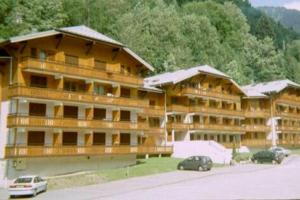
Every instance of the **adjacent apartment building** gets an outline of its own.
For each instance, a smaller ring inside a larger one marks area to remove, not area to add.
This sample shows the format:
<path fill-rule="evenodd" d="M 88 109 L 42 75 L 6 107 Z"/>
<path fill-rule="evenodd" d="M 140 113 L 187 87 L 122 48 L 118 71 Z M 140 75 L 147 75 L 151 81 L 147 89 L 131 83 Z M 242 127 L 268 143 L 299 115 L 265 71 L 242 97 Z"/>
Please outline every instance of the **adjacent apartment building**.
<path fill-rule="evenodd" d="M 246 127 L 246 133 L 242 139 L 244 145 L 251 146 L 268 146 L 277 144 L 279 145 L 295 147 L 300 145 L 300 85 L 297 84 L 289 80 L 281 80 L 277 81 L 274 81 L 244 86 L 242 87 L 247 95 L 243 100 L 242 106 L 245 111 L 245 115 L 246 119 L 245 123 Z"/>
<path fill-rule="evenodd" d="M 123 166 L 134 163 L 137 155 L 154 154 L 168 154 L 172 153 L 172 147 L 167 147 L 165 143 L 165 125 L 164 94 L 161 90 L 151 87 L 144 87 L 143 78 L 154 68 L 129 49 L 122 44 L 85 26 L 75 26 L 10 38 L 0 44 L 0 97 L 1 101 L 0 148 L 0 178 L 6 177 L 11 178 L 21 174 L 36 173 L 43 175 L 49 175 L 81 170 Z"/>
<path fill-rule="evenodd" d="M 241 105 L 241 98 L 244 94 L 243 90 L 239 87 L 237 83 L 225 74 L 212 67 L 205 65 L 187 69 L 180 70 L 173 72 L 169 72 L 153 76 L 145 79 L 147 85 L 158 87 L 166 92 L 166 98 L 167 138 L 168 142 L 179 141 L 206 140 L 214 140 L 228 147 L 240 146 L 241 142 L 241 136 L 245 134 L 245 130 L 242 123 L 244 119 L 244 114 Z"/>

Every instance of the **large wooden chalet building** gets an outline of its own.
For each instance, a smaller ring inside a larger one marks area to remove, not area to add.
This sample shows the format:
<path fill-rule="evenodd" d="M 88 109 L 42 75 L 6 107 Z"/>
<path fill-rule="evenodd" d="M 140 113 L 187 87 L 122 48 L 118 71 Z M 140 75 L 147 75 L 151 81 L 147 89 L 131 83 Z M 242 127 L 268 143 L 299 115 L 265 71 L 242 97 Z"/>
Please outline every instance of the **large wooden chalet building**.
<path fill-rule="evenodd" d="M 0 179 L 10 178 L 29 173 L 38 173 L 42 175 L 50 175 L 82 170 L 89 170 L 124 166 L 135 163 L 137 155 L 171 155 L 173 150 L 172 143 L 176 141 L 213 140 L 231 148 L 243 145 L 251 147 L 267 147 L 277 144 L 281 145 L 296 146 L 300 144 L 300 85 L 288 80 L 282 80 L 240 87 L 232 78 L 212 67 L 205 65 L 161 74 L 145 78 L 149 71 L 153 71 L 153 67 L 124 45 L 102 34 L 84 26 L 77 26 L 58 29 L 10 38 L 0 43 L 0 120 Z"/>

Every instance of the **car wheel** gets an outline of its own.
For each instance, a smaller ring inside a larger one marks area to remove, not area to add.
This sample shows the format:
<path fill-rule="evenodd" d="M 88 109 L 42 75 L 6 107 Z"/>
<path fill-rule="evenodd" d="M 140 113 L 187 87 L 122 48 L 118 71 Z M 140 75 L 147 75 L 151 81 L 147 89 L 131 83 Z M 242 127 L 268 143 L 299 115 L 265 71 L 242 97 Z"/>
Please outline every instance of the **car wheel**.
<path fill-rule="evenodd" d="M 206 171 L 206 168 L 201 166 L 199 166 L 198 169 L 198 171 Z"/>
<path fill-rule="evenodd" d="M 180 170 L 184 170 L 184 169 L 183 165 L 181 165 L 177 168 Z"/>
<path fill-rule="evenodd" d="M 33 197 L 35 197 L 37 194 L 37 189 L 35 189 L 33 193 Z"/>

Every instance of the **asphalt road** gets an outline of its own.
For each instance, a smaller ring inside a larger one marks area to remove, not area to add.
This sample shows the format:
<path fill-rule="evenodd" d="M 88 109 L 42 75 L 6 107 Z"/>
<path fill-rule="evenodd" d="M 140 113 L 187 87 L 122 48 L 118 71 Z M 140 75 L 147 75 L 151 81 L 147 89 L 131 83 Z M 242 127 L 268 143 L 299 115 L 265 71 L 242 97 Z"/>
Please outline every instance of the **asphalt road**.
<path fill-rule="evenodd" d="M 292 156 L 284 161 L 282 165 L 262 164 L 255 165 L 253 164 L 247 164 L 230 167 L 214 169 L 208 172 L 178 171 L 156 175 L 134 178 L 102 184 L 51 191 L 38 195 L 35 199 L 44 199 L 49 200 L 58 199 L 71 200 L 118 199 L 126 200 L 155 199 L 173 199 L 171 200 L 192 199 L 300 199 L 300 156 Z M 0 195 L 5 195 L 3 191 Z M 3 198 L 7 200 L 7 196 Z"/>

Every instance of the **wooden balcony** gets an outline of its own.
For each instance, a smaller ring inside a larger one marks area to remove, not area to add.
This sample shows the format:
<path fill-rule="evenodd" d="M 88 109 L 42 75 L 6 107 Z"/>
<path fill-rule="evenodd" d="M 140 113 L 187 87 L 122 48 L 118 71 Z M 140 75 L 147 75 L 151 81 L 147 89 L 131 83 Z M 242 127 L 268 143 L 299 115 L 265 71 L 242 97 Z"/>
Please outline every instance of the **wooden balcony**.
<path fill-rule="evenodd" d="M 248 132 L 270 132 L 271 130 L 271 128 L 269 126 L 265 125 L 245 125 L 245 131 Z"/>
<path fill-rule="evenodd" d="M 156 116 L 163 117 L 165 115 L 165 111 L 164 106 L 150 106 L 145 108 L 144 109 L 144 114 L 148 116 Z"/>
<path fill-rule="evenodd" d="M 285 112 L 281 112 L 277 111 L 276 114 L 276 116 L 280 117 L 284 117 L 283 118 L 285 117 L 290 118 L 300 118 L 300 114 L 298 113 Z"/>
<path fill-rule="evenodd" d="M 285 96 L 283 97 L 283 96 L 281 97 L 275 101 L 276 105 L 277 103 L 280 104 L 285 104 L 289 105 L 298 106 L 300 107 L 300 100 L 299 96 L 298 98 L 296 98 L 292 96 Z"/>
<path fill-rule="evenodd" d="M 167 112 L 175 112 L 184 113 L 188 113 L 189 111 L 189 107 L 184 105 L 171 104 L 173 105 L 168 105 L 167 108 Z"/>
<path fill-rule="evenodd" d="M 276 127 L 276 130 L 284 133 L 300 133 L 300 127 L 294 126 L 282 125 L 280 125 Z"/>
<path fill-rule="evenodd" d="M 242 141 L 241 141 L 243 146 L 258 147 L 262 147 L 271 146 L 272 144 L 272 142 L 268 140 L 264 139 L 242 139 Z"/>
<path fill-rule="evenodd" d="M 245 113 L 245 117 L 252 118 L 269 118 L 270 116 L 270 110 L 247 110 L 243 113 Z"/>
<path fill-rule="evenodd" d="M 223 109 L 219 108 L 215 108 L 199 106 L 192 106 L 189 108 L 190 112 L 201 113 L 205 113 L 215 115 L 223 115 L 237 117 L 244 117 L 244 113 L 240 110 L 241 111 L 235 110 Z"/>
<path fill-rule="evenodd" d="M 181 95 L 188 96 L 192 96 L 207 97 L 221 99 L 235 101 L 239 102 L 241 101 L 241 97 L 236 95 L 228 94 L 215 91 L 211 90 L 199 89 L 187 87 L 188 88 L 183 88 L 181 92 Z"/>
<path fill-rule="evenodd" d="M 5 149 L 5 158 L 25 157 L 58 156 L 70 156 L 93 155 L 111 155 L 134 154 L 170 154 L 174 151 L 172 146 L 123 146 L 118 146 L 60 146 L 56 147 L 50 146 L 51 147 L 43 146 L 11 146 L 13 147 L 7 146 Z"/>
<path fill-rule="evenodd" d="M 117 71 L 110 71 L 109 69 L 103 70 L 97 69 L 92 66 L 79 66 L 71 65 L 61 61 L 40 61 L 42 60 L 26 57 L 22 59 L 21 65 L 24 71 L 36 72 L 45 73 L 49 73 L 66 75 L 84 77 L 88 79 L 99 79 L 107 81 L 122 83 L 126 84 L 139 85 L 143 85 L 143 78 L 136 76 L 124 75 Z M 120 63 L 117 64 L 120 65 Z"/>
<path fill-rule="evenodd" d="M 245 128 L 241 126 L 228 125 L 216 124 L 205 124 L 193 123 L 195 124 L 190 124 L 190 130 L 193 130 L 198 131 L 196 130 L 202 131 L 206 130 L 207 131 L 226 132 L 243 133 L 245 132 Z"/>
<path fill-rule="evenodd" d="M 167 129 L 171 129 L 180 130 L 187 131 L 189 128 L 190 124 L 186 124 L 182 122 L 171 122 L 167 123 Z"/>
<path fill-rule="evenodd" d="M 90 93 L 71 92 L 57 89 L 39 88 L 30 87 L 22 86 L 12 86 L 8 88 L 7 93 L 8 97 L 22 97 L 35 98 L 59 101 L 66 101 L 77 102 L 106 105 L 111 105 L 128 107 L 132 107 L 145 108 L 149 106 L 149 100 L 142 99 L 128 98 L 118 97 L 114 97 L 102 95 L 98 95 Z"/>
<path fill-rule="evenodd" d="M 8 116 L 7 121 L 7 125 L 9 128 L 12 127 L 28 127 L 63 128 L 77 128 L 100 129 L 105 129 L 128 130 L 148 130 L 149 125 L 146 123 L 138 122 L 138 123 L 119 121 L 115 121 L 93 120 L 82 120 L 78 119 L 58 118 L 37 117 L 33 116 L 17 116 L 11 115 L 13 116 Z"/>
<path fill-rule="evenodd" d="M 156 127 L 152 127 L 150 125 L 147 131 L 148 133 L 153 134 L 157 134 L 161 135 L 165 133 L 165 128 Z"/>

